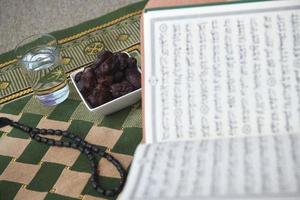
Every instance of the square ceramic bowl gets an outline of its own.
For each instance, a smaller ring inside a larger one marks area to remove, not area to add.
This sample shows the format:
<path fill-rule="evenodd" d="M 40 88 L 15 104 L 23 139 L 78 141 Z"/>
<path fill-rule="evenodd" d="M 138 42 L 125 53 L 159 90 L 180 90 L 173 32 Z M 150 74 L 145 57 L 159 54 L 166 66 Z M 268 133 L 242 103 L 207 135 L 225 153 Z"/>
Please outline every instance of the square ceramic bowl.
<path fill-rule="evenodd" d="M 141 88 L 120 97 L 112 100 L 106 103 L 94 108 L 91 108 L 88 103 L 84 98 L 80 91 L 79 90 L 76 84 L 75 79 L 76 74 L 83 71 L 85 69 L 83 68 L 80 69 L 75 71 L 70 74 L 70 78 L 82 100 L 89 111 L 93 112 L 94 111 L 98 111 L 105 115 L 107 115 L 120 110 L 129 106 L 137 102 L 141 97 Z M 141 73 L 140 69 L 138 67 L 138 71 Z"/>

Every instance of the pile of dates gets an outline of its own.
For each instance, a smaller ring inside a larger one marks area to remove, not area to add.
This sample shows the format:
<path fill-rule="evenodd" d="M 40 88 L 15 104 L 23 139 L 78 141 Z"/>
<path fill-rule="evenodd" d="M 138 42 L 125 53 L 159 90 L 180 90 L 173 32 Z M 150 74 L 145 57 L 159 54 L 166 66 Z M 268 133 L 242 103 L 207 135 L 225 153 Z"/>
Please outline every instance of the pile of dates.
<path fill-rule="evenodd" d="M 92 108 L 93 108 L 108 102 L 114 99 L 129 93 L 141 87 L 141 76 L 139 71 L 138 71 L 136 58 L 130 57 L 125 53 L 120 52 L 116 53 L 113 53 L 109 51 L 102 51 L 97 54 L 96 59 L 91 67 L 86 68 L 85 70 L 76 74 L 75 79 L 76 84 L 82 95 Z"/>

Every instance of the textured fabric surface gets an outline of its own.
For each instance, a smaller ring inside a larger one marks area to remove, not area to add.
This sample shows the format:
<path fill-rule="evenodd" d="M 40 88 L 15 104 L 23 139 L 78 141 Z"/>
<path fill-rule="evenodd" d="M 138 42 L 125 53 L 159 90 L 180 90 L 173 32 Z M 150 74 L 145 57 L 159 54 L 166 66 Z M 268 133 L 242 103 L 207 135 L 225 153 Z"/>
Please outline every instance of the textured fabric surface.
<path fill-rule="evenodd" d="M 140 2 L 113 12 L 100 18 L 89 21 L 68 29 L 51 33 L 58 39 L 61 51 L 63 62 L 63 68 L 68 75 L 75 70 L 88 65 L 94 60 L 97 52 L 106 49 L 113 51 L 127 51 L 139 59 L 139 24 L 141 9 L 143 8 L 144 2 Z M 21 69 L 15 58 L 13 51 L 0 55 L 0 104 L 1 104 L 11 101 L 28 94 L 33 93 L 29 83 L 21 73 Z"/>
<path fill-rule="evenodd" d="M 32 140 L 24 133 L 13 128 L 4 127 L 0 131 L 0 199 L 8 200 L 13 199 L 80 199 L 98 199 L 95 197 L 102 197 L 92 189 L 89 181 L 90 175 L 90 168 L 87 158 L 78 151 L 68 148 L 50 147 Z M 6 116 L 23 123 L 40 128 L 47 128 L 67 130 L 84 138 L 85 140 L 111 152 L 126 168 L 130 165 L 133 155 L 135 149 L 142 139 L 141 116 L 141 103 L 139 102 L 111 115 L 104 116 L 99 113 L 92 113 L 92 117 L 81 101 L 77 99 L 68 99 L 63 103 L 45 112 L 42 106 L 38 103 L 33 95 L 29 96 L 4 105 L 0 112 L 0 116 Z M 100 159 L 99 171 L 100 169 L 101 180 L 106 187 L 110 187 L 117 183 L 119 176 L 117 171 L 110 163 L 103 159 Z M 77 96 L 75 89 L 71 86 L 71 94 Z M 62 111 L 66 111 L 67 115 L 57 111 L 57 107 Z M 53 139 L 62 140 L 62 138 L 57 136 Z"/>
<path fill-rule="evenodd" d="M 12 49 L 23 39 L 33 34 L 51 32 L 57 30 L 64 29 L 111 12 L 121 7 L 140 1 L 141 0 L 52 0 L 48 1 L 42 0 L 0 0 L 0 54 Z"/>
<path fill-rule="evenodd" d="M 82 137 L 86 140 L 111 153 L 122 163 L 124 167 L 128 168 L 131 162 L 135 148 L 142 140 L 141 115 L 141 101 L 113 114 L 105 116 L 98 112 L 89 113 L 73 86 L 69 81 L 70 94 L 67 100 L 55 107 L 43 107 L 31 93 L 28 83 L 23 79 L 18 67 L 8 53 L 0 58 L 1 67 L 0 76 L 1 97 L 0 116 L 9 118 L 34 127 L 67 130 Z M 63 200 L 82 199 L 86 200 L 107 199 L 95 192 L 89 181 L 90 175 L 90 168 L 87 158 L 76 150 L 66 148 L 50 147 L 31 140 L 25 133 L 10 127 L 0 128 L 0 199 L 9 200 L 13 199 L 32 200 L 44 199 L 49 200 Z M 114 51 L 127 51 L 139 60 L 139 19 L 144 3 L 138 3 L 109 15 L 61 32 L 54 33 L 59 39 L 63 54 L 64 68 L 68 74 L 77 69 L 88 65 L 94 58 L 96 53 L 104 48 Z M 110 188 L 117 184 L 119 179 L 118 173 L 114 167 L 104 159 L 99 159 L 99 169 L 101 178 L 100 183 L 106 188 Z M 64 138 L 51 136 L 57 140 L 65 140 Z"/>

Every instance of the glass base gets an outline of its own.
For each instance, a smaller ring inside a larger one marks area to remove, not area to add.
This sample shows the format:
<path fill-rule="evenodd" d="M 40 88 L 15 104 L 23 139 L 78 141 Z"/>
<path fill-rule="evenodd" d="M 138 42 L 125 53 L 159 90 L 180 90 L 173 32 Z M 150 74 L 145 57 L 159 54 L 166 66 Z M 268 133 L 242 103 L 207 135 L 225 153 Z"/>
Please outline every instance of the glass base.
<path fill-rule="evenodd" d="M 51 106 L 56 105 L 62 102 L 67 99 L 67 98 L 69 94 L 69 87 L 67 83 L 66 86 L 50 94 L 44 95 L 36 96 L 39 101 L 44 105 L 47 106 Z"/>

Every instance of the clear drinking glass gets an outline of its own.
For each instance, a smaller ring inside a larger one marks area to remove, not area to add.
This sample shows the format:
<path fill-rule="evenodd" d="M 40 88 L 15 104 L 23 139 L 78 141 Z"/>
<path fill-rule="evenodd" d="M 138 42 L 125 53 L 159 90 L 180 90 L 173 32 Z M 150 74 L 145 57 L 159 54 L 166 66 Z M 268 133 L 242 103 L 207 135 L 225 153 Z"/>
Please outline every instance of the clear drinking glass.
<path fill-rule="evenodd" d="M 37 98 L 42 104 L 47 106 L 54 105 L 58 104 L 62 102 L 68 97 L 69 93 L 69 88 L 67 82 L 66 76 L 62 67 L 61 62 L 60 50 L 58 46 L 56 38 L 51 35 L 47 34 L 40 34 L 38 35 L 34 35 L 24 40 L 17 46 L 15 51 L 17 59 L 23 70 L 22 69 L 24 75 L 31 84 L 31 86 Z"/>

